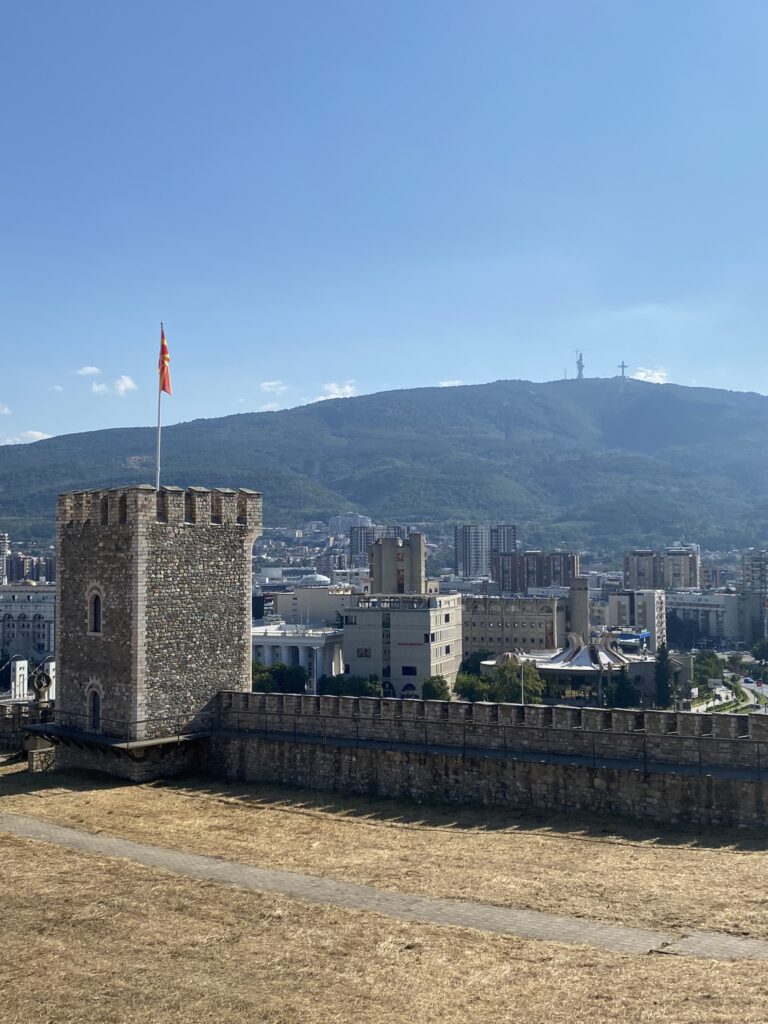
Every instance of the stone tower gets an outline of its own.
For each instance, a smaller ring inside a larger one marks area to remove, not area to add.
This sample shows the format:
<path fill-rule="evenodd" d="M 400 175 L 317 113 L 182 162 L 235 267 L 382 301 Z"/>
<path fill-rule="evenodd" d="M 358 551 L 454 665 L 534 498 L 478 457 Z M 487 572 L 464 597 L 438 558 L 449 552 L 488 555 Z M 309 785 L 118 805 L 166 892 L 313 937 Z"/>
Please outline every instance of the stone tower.
<path fill-rule="evenodd" d="M 58 688 L 56 716 L 59 727 L 143 741 L 191 729 L 200 724 L 219 689 L 251 690 L 251 546 L 261 532 L 261 494 L 244 490 L 163 487 L 159 492 L 147 485 L 101 491 L 65 493 L 58 498 L 57 537 L 59 576 L 56 631 Z"/>

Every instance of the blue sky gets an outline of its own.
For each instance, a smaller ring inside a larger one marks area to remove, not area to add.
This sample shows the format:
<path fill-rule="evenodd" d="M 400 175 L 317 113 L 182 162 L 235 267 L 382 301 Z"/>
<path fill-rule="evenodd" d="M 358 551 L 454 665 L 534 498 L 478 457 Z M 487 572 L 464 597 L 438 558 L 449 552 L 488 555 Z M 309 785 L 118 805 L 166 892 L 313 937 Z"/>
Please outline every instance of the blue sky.
<path fill-rule="evenodd" d="M 620 360 L 651 379 L 766 392 L 768 181 L 768 63 L 764 58 L 768 4 L 738 2 L 520 2 L 240 0 L 71 1 L 7 0 L 0 39 L 2 244 L 0 264 L 0 441 L 154 421 L 159 320 L 166 320 L 175 395 L 164 404 L 166 422 L 293 405 L 323 397 L 459 381 L 473 383 L 508 377 L 545 380 L 572 374 L 576 348 L 583 348 L 588 375 L 611 376 Z"/>

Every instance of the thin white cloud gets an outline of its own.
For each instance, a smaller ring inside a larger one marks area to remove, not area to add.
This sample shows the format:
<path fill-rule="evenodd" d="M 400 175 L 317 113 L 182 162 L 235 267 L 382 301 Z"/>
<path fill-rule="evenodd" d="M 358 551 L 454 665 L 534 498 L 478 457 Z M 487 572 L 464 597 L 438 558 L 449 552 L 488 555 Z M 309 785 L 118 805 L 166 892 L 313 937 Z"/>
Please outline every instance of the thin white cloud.
<path fill-rule="evenodd" d="M 107 384 L 94 381 L 91 386 L 92 393 L 97 394 L 103 394 L 108 392 L 109 388 Z"/>
<path fill-rule="evenodd" d="M 464 381 L 459 379 L 453 380 L 447 380 L 439 381 L 438 384 L 439 387 L 452 387 L 464 385 Z"/>
<path fill-rule="evenodd" d="M 51 385 L 48 389 L 48 391 L 55 392 L 63 392 L 63 387 L 57 384 L 53 385 Z"/>
<path fill-rule="evenodd" d="M 28 430 L 15 437 L 10 437 L 3 440 L 0 444 L 4 446 L 30 443 L 50 438 L 52 435 L 40 431 Z"/>
<path fill-rule="evenodd" d="M 118 395 L 123 396 L 128 392 L 133 390 L 137 390 L 138 387 L 131 377 L 126 375 L 122 375 L 114 382 L 114 390 Z"/>
<path fill-rule="evenodd" d="M 669 375 L 667 370 L 661 367 L 653 368 L 638 367 L 636 371 L 631 376 L 632 379 L 659 384 L 667 383 Z"/>
<path fill-rule="evenodd" d="M 332 399 L 353 397 L 356 393 L 353 379 L 342 383 L 332 382 L 323 384 L 324 393 L 309 401 L 314 402 Z"/>
<path fill-rule="evenodd" d="M 11 409 L 6 405 L 0 402 L 0 415 L 11 415 Z"/>
<path fill-rule="evenodd" d="M 270 402 L 259 407 L 259 411 L 267 412 L 272 411 L 277 411 L 279 408 L 279 404 L 275 402 Z"/>
<path fill-rule="evenodd" d="M 73 372 L 77 375 L 84 376 L 93 376 L 101 374 L 101 370 L 94 366 L 86 365 Z"/>
<path fill-rule="evenodd" d="M 270 393 L 279 394 L 287 390 L 287 386 L 280 380 L 273 380 L 271 381 L 264 381 L 260 383 L 261 390 Z"/>

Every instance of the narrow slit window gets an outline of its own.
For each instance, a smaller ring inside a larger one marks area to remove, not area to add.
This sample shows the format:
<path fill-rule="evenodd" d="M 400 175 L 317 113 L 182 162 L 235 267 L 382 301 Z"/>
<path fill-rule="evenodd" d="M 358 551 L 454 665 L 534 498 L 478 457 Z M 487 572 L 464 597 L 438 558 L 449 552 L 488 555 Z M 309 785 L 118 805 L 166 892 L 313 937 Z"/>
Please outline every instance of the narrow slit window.
<path fill-rule="evenodd" d="M 102 601 L 101 597 L 98 593 L 91 596 L 90 611 L 90 615 L 89 632 L 99 634 L 102 632 Z"/>

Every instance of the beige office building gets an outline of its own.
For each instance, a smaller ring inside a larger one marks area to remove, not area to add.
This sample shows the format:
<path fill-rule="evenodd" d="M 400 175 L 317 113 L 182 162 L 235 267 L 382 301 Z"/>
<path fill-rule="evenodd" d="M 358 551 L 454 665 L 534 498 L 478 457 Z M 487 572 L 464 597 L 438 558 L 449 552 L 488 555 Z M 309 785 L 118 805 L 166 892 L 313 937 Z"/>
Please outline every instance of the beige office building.
<path fill-rule="evenodd" d="M 700 587 L 700 555 L 698 545 L 668 547 L 662 554 L 662 585 L 665 590 L 696 588 Z"/>
<path fill-rule="evenodd" d="M 566 601 L 560 599 L 475 597 L 465 597 L 463 599 L 463 656 L 484 652 L 499 654 L 515 650 L 522 650 L 526 652 L 551 651 L 564 647 L 566 640 Z"/>
<path fill-rule="evenodd" d="M 460 595 L 361 595 L 356 606 L 345 610 L 343 648 L 345 674 L 366 677 L 373 675 L 381 680 L 385 697 L 420 697 L 423 681 L 433 675 L 441 675 L 453 688 L 462 658 L 462 608 Z"/>
<path fill-rule="evenodd" d="M 372 594 L 422 594 L 426 592 L 425 568 L 426 564 L 426 547 L 423 535 L 418 533 L 411 533 L 407 539 L 396 537 L 385 537 L 374 542 L 369 548 L 369 571 Z"/>
<path fill-rule="evenodd" d="M 276 592 L 272 595 L 274 614 L 286 623 L 335 626 L 346 609 L 356 602 L 357 596 L 350 587 L 340 586 L 336 587 L 298 587 L 294 590 Z"/>
<path fill-rule="evenodd" d="M 698 544 L 672 546 L 661 551 L 646 549 L 639 549 L 626 553 L 624 559 L 624 586 L 627 591 L 662 589 L 669 590 L 696 588 L 700 587 L 700 556 Z"/>

